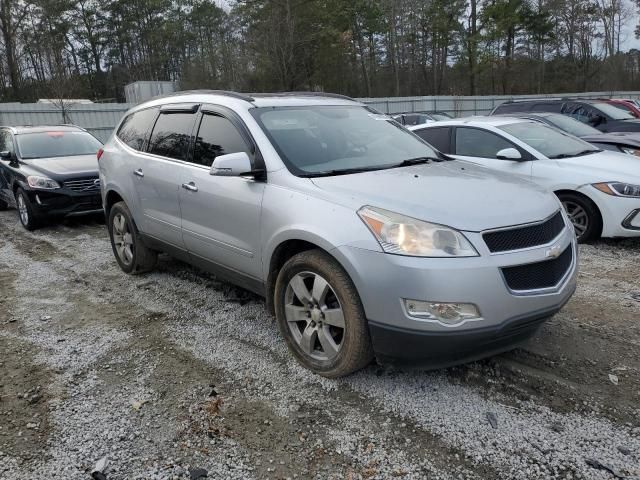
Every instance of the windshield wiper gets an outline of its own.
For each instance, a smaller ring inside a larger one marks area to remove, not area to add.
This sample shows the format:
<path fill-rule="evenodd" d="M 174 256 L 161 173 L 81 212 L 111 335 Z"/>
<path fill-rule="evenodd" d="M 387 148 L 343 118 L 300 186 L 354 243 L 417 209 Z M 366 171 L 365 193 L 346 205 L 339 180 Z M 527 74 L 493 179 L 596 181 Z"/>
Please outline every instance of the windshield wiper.
<path fill-rule="evenodd" d="M 585 150 L 574 153 L 568 154 L 564 153 L 549 157 L 549 158 L 554 159 L 572 158 L 574 157 L 586 155 L 599 152 L 602 150 L 594 149 L 587 149 L 589 150 Z"/>
<path fill-rule="evenodd" d="M 307 178 L 342 175 L 380 170 L 384 169 L 389 167 L 382 166 L 377 167 L 365 167 L 357 168 L 337 169 L 324 171 L 314 172 L 310 172 L 299 175 L 300 177 Z"/>
<path fill-rule="evenodd" d="M 407 159 L 399 163 L 394 165 L 393 167 L 402 167 L 415 165 L 424 164 L 434 161 L 439 162 L 443 160 L 435 157 L 416 157 L 414 158 Z"/>

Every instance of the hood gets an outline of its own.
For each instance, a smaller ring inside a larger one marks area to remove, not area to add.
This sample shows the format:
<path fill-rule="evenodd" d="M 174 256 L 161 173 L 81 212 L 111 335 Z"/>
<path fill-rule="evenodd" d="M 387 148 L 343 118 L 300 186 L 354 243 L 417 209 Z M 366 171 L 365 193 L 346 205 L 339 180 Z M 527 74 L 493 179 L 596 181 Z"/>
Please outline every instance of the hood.
<path fill-rule="evenodd" d="M 327 198 L 335 202 L 346 204 L 356 210 L 364 205 L 379 207 L 422 220 L 445 225 L 466 231 L 478 231 L 542 220 L 550 215 L 560 207 L 557 198 L 540 187 L 511 175 L 499 173 L 467 162 L 456 160 L 452 161 L 339 176 L 312 178 L 313 184 L 328 193 Z"/>
<path fill-rule="evenodd" d="M 77 155 L 79 156 L 59 157 L 32 159 L 21 160 L 21 162 L 28 166 L 32 169 L 43 174 L 55 179 L 60 176 L 64 177 L 75 176 L 98 176 L 98 162 L 95 155 Z"/>
<path fill-rule="evenodd" d="M 578 178 L 581 178 L 583 183 L 590 183 L 612 181 L 619 181 L 636 184 L 640 184 L 640 158 L 630 155 L 606 150 L 593 154 L 556 160 L 559 166 L 563 168 L 569 168 L 573 170 Z"/>

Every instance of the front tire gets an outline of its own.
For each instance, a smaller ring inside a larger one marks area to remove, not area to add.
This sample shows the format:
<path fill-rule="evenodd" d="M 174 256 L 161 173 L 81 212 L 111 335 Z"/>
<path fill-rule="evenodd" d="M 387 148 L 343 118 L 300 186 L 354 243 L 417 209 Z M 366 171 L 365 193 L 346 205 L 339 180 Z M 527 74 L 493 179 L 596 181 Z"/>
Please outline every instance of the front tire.
<path fill-rule="evenodd" d="M 596 205 L 589 199 L 579 194 L 569 193 L 561 193 L 558 196 L 574 227 L 577 239 L 579 243 L 584 243 L 596 239 L 601 235 L 602 229 L 602 220 Z"/>
<path fill-rule="evenodd" d="M 348 275 L 335 259 L 322 250 L 310 250 L 295 255 L 284 264 L 277 277 L 274 294 L 274 303 L 278 327 L 294 357 L 306 368 L 317 374 L 330 378 L 342 377 L 361 369 L 373 360 L 373 351 L 366 319 L 356 288 Z"/>
<path fill-rule="evenodd" d="M 32 231 L 40 227 L 41 222 L 35 213 L 31 202 L 25 192 L 22 188 L 18 188 L 15 195 L 16 201 L 16 205 L 18 212 L 20 221 L 24 228 L 29 231 Z"/>
<path fill-rule="evenodd" d="M 125 273 L 132 274 L 144 273 L 153 269 L 157 261 L 157 252 L 150 249 L 144 244 L 140 236 L 132 216 L 128 208 L 124 202 L 119 202 L 111 207 L 108 223 L 108 228 L 113 252 L 120 267 Z"/>

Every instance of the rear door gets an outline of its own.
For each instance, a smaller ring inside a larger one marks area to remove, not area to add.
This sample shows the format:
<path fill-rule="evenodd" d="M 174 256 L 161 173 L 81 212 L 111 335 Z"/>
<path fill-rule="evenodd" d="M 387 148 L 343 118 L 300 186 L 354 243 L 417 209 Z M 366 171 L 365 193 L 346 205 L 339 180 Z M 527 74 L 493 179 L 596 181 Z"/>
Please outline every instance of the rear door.
<path fill-rule="evenodd" d="M 530 154 L 517 145 L 493 132 L 473 127 L 456 127 L 454 130 L 454 139 L 453 144 L 454 152 L 451 156 L 484 166 L 492 169 L 514 174 L 530 179 L 532 172 L 532 162 L 530 159 Z M 506 160 L 497 158 L 497 152 L 507 148 L 514 148 L 519 151 L 524 160 Z"/>
<path fill-rule="evenodd" d="M 244 151 L 251 157 L 254 168 L 261 168 L 262 161 L 254 143 L 241 120 L 231 112 L 221 107 L 205 106 L 199 119 L 191 163 L 183 172 L 179 194 L 182 211 L 182 229 L 185 246 L 196 262 L 203 259 L 255 279 L 261 278 L 262 268 L 260 242 L 260 214 L 265 182 L 239 177 L 223 177 L 210 175 L 210 168 L 216 156 Z"/>
<path fill-rule="evenodd" d="M 181 104 L 162 107 L 153 127 L 149 141 L 146 155 L 142 158 L 140 168 L 136 170 L 137 192 L 143 215 L 143 231 L 147 234 L 179 248 L 184 248 L 181 227 L 181 213 L 179 199 L 181 180 L 187 167 L 186 163 L 190 150 L 198 105 L 185 105 Z"/>

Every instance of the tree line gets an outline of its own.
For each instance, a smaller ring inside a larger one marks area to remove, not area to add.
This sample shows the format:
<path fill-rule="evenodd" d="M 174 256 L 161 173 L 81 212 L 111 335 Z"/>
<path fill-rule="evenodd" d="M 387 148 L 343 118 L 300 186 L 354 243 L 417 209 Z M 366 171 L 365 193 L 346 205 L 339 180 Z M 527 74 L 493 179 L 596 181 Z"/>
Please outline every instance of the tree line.
<path fill-rule="evenodd" d="M 211 0 L 0 0 L 0 101 L 33 101 L 38 98 L 84 98 L 123 101 L 123 85 L 138 80 L 177 80 L 183 88 L 208 88 L 254 91 L 318 90 L 363 97 L 388 96 L 511 94 L 640 89 L 640 50 L 621 50 L 639 5 L 629 0 L 230 0 L 221 7 Z"/>

